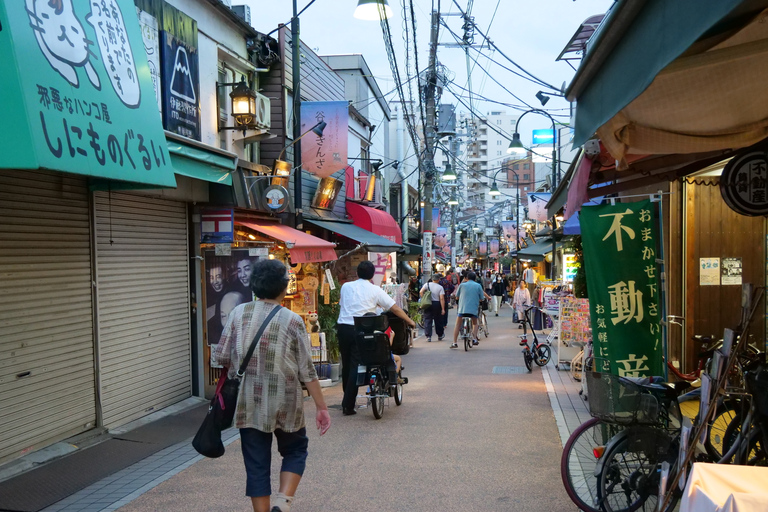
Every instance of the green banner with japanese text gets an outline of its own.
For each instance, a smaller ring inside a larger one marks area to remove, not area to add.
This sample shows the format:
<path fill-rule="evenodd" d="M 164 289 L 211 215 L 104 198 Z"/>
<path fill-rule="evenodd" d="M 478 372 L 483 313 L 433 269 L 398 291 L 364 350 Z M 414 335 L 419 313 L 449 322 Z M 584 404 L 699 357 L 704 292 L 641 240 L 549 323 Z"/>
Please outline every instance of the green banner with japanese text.
<path fill-rule="evenodd" d="M 635 377 L 663 375 L 663 356 L 660 325 L 661 315 L 661 299 L 656 259 L 658 252 L 658 219 L 656 205 L 648 200 L 640 202 L 583 207 L 580 214 L 580 223 L 591 315 L 595 355 L 608 361 L 612 374 Z"/>

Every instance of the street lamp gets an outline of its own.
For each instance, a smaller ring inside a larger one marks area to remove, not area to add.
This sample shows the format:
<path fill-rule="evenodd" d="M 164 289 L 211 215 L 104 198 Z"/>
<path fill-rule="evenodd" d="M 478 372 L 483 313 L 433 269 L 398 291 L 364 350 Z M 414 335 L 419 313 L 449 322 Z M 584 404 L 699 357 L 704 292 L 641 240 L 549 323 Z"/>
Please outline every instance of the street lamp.
<path fill-rule="evenodd" d="M 554 191 L 557 187 L 559 179 L 557 152 L 557 136 L 556 123 L 553 117 L 547 111 L 540 109 L 531 109 L 524 112 L 518 117 L 512 139 L 508 149 L 508 153 L 519 152 L 521 148 L 525 149 L 522 144 L 519 133 L 519 124 L 521 119 L 528 113 L 537 113 L 545 116 L 551 121 L 552 125 L 553 138 L 552 159 L 552 190 Z M 553 259 L 550 278 L 555 281 L 556 273 L 556 253 L 557 245 L 554 231 L 553 230 L 552 243 L 552 247 Z"/>
<path fill-rule="evenodd" d="M 354 13 L 355 18 L 368 21 L 377 21 L 381 19 L 387 19 L 393 15 L 392 9 L 390 7 L 387 0 L 359 0 Z"/>
<path fill-rule="evenodd" d="M 442 175 L 441 179 L 444 181 L 453 181 L 457 179 L 457 174 L 453 170 L 450 161 L 446 162 L 446 166 L 445 170 Z"/>

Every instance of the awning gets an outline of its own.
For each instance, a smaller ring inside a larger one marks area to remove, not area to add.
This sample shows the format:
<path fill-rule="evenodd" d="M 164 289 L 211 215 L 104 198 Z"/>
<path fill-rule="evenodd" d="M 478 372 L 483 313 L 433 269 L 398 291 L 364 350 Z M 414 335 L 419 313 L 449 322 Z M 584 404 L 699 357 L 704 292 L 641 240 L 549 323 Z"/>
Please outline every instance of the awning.
<path fill-rule="evenodd" d="M 305 222 L 336 233 L 357 242 L 365 244 L 366 249 L 370 252 L 375 252 L 386 253 L 398 251 L 402 246 L 353 224 L 341 222 L 319 221 L 320 220 L 305 219 Z"/>
<path fill-rule="evenodd" d="M 517 253 L 518 258 L 525 259 L 529 259 L 533 261 L 543 261 L 545 254 L 552 252 L 553 243 L 551 238 L 544 238 L 539 240 L 536 244 L 530 245 L 524 249 L 520 249 Z"/>
<path fill-rule="evenodd" d="M 175 173 L 200 180 L 228 185 L 232 185 L 231 173 L 236 169 L 238 155 L 205 145 L 193 140 L 178 136 L 166 131 L 166 141 L 172 164 Z"/>
<path fill-rule="evenodd" d="M 768 7 L 768 0 L 721 0 L 706 3 L 706 9 L 699 0 L 650 0 L 643 2 L 620 0 L 615 5 L 594 37 L 576 76 L 566 92 L 568 99 L 577 102 L 574 144 L 581 145 L 596 132 L 614 157 L 620 161 L 628 154 L 691 154 L 746 147 L 768 136 L 768 97 L 764 93 L 764 85 L 768 78 L 768 31 L 761 12 Z"/>
<path fill-rule="evenodd" d="M 350 201 L 346 201 L 346 211 L 352 218 L 355 225 L 397 243 L 398 245 L 402 243 L 402 233 L 400 227 L 393 217 L 386 212 L 365 206 Z"/>
<path fill-rule="evenodd" d="M 236 222 L 237 225 L 241 225 L 264 234 L 268 236 L 284 242 L 290 251 L 290 258 L 293 263 L 318 262 L 337 260 L 337 256 L 335 252 L 335 244 L 284 225 L 275 223 Z"/>
<path fill-rule="evenodd" d="M 406 242 L 403 243 L 404 253 L 399 255 L 398 254 L 398 259 L 406 261 L 417 261 L 421 259 L 423 254 L 423 246 Z"/>

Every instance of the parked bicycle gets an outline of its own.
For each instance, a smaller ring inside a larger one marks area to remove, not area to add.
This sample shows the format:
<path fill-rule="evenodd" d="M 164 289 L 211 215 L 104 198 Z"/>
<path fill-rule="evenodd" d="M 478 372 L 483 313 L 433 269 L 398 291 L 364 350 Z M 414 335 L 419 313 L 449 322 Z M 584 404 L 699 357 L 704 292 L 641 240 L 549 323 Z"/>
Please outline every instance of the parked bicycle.
<path fill-rule="evenodd" d="M 517 336 L 521 338 L 519 345 L 523 347 L 523 356 L 525 365 L 529 372 L 532 371 L 532 361 L 541 367 L 545 366 L 551 358 L 551 349 L 548 345 L 539 343 L 538 338 L 529 317 L 529 312 L 534 309 L 531 305 L 525 309 L 523 317 L 523 334 Z M 528 343 L 528 330 L 529 326 L 533 337 L 533 342 L 530 347 Z"/>

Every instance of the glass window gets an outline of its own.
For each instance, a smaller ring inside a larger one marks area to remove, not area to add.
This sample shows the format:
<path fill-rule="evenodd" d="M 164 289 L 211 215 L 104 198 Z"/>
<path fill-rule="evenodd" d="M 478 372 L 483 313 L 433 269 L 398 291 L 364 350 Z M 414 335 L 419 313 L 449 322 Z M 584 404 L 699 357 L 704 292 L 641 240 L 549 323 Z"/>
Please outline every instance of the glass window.
<path fill-rule="evenodd" d="M 519 164 L 514 164 L 513 169 L 514 170 L 519 170 Z"/>
<path fill-rule="evenodd" d="M 530 174 L 524 174 L 523 177 L 524 180 L 529 180 L 530 178 Z"/>
<path fill-rule="evenodd" d="M 523 163 L 523 169 L 525 170 L 529 170 L 530 166 L 530 164 L 529 163 L 525 163 L 524 165 Z"/>

